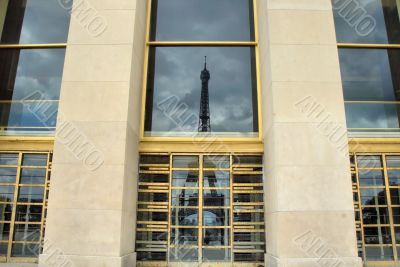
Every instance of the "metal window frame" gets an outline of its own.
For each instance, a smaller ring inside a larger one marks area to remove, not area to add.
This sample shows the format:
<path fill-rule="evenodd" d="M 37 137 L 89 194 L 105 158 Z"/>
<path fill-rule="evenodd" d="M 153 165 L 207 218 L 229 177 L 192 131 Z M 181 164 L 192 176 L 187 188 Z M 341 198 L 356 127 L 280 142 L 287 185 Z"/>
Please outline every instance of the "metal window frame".
<path fill-rule="evenodd" d="M 255 142 L 261 143 L 263 139 L 262 101 L 261 90 L 260 65 L 259 38 L 257 4 L 257 0 L 253 0 L 253 14 L 254 36 L 254 41 L 245 41 L 241 42 L 233 41 L 151 41 L 150 36 L 151 14 L 152 0 L 147 0 L 147 14 L 146 27 L 145 48 L 143 74 L 143 78 L 141 88 L 141 101 L 140 124 L 140 129 L 139 133 L 140 141 L 145 142 L 160 142 L 158 143 L 167 142 L 207 142 L 211 141 L 215 142 L 222 141 L 232 141 L 248 143 Z M 258 117 L 258 137 L 220 137 L 216 136 L 208 137 L 153 137 L 145 136 L 145 114 L 146 110 L 147 86 L 150 48 L 154 47 L 159 47 L 161 46 L 179 46 L 183 47 L 194 46 L 217 46 L 240 47 L 254 47 L 255 55 L 255 65 L 257 93 Z"/>
<path fill-rule="evenodd" d="M 251 222 L 234 222 L 234 214 L 237 212 L 250 212 L 263 214 L 264 210 L 264 202 L 260 203 L 234 203 L 234 192 L 247 193 L 264 193 L 263 190 L 254 190 L 254 186 L 263 186 L 263 184 L 245 184 L 245 186 L 233 182 L 233 178 L 234 174 L 254 174 L 259 175 L 263 173 L 259 171 L 259 168 L 263 168 L 263 164 L 249 165 L 238 165 L 233 164 L 233 156 L 264 156 L 260 153 L 232 154 L 234 153 L 141 153 L 141 155 L 157 155 L 169 157 L 169 183 L 167 192 L 161 192 L 168 194 L 168 208 L 165 208 L 168 218 L 168 222 L 143 222 L 147 224 L 147 229 L 141 229 L 138 231 L 151 231 L 172 233 L 172 229 L 197 229 L 198 233 L 196 245 L 171 245 L 171 233 L 167 237 L 167 242 L 161 242 L 166 245 L 166 261 L 138 261 L 137 266 L 159 266 L 179 264 L 170 260 L 170 248 L 196 248 L 198 252 L 198 258 L 196 262 L 202 262 L 202 252 L 203 248 L 230 249 L 230 262 L 213 262 L 213 264 L 229 264 L 229 266 L 239 266 L 244 263 L 238 262 L 234 262 L 234 253 L 265 253 L 265 251 L 240 249 L 235 249 L 234 234 L 239 232 L 248 233 L 264 233 L 266 228 L 263 215 L 261 217 L 263 221 Z M 198 209 L 198 216 L 197 225 L 184 226 L 172 225 L 172 218 L 171 213 L 173 208 L 178 208 L 181 206 L 172 206 L 172 189 L 191 189 L 198 190 L 198 206 L 185 206 L 181 208 Z M 205 206 L 203 202 L 203 190 L 210 188 L 203 186 L 204 177 L 203 173 L 211 170 L 215 170 L 229 171 L 230 187 L 211 187 L 214 189 L 229 190 L 229 194 L 230 200 L 229 205 L 219 206 Z M 202 244 L 203 240 L 203 229 L 230 229 L 230 235 L 229 245 L 223 246 L 207 246 Z M 203 211 L 209 209 L 213 208 L 229 210 L 229 225 L 219 226 L 203 226 Z M 178 170 L 194 170 L 198 172 L 198 186 L 194 187 L 173 186 L 173 171 Z M 204 158 L 209 155 L 216 156 L 229 156 L 230 168 L 203 168 Z M 188 156 L 196 156 L 198 161 L 198 168 L 177 168 L 173 167 L 173 160 L 175 156 Z M 159 172 L 165 174 L 166 164 L 161 164 L 145 164 L 159 170 Z M 246 262 L 247 266 L 259 266 L 264 264 L 261 262 Z M 139 188 L 139 192 L 154 192 L 148 190 Z M 246 210 L 236 210 L 241 206 L 245 206 Z M 255 245 L 265 245 L 265 242 L 260 241 Z M 256 206 L 262 206 L 258 210 L 251 209 Z M 248 245 L 254 245 L 254 242 L 244 242 Z M 138 173 L 148 173 L 141 170 Z M 139 220 L 138 225 L 144 223 Z M 154 241 L 148 241 L 149 243 L 154 244 Z M 152 251 L 140 249 L 139 251 Z M 160 188 L 153 191 L 162 190 Z M 246 245 L 242 241 L 241 245 Z M 254 167 L 257 171 L 250 168 Z M 143 167 L 143 164 L 138 165 Z"/>
<path fill-rule="evenodd" d="M 8 186 L 6 185 L 14 186 L 13 201 L 11 202 L 1 202 L 1 204 L 12 205 L 11 221 L 2 221 L 0 222 L 10 224 L 10 229 L 8 241 L 0 241 L 0 243 L 7 244 L 8 248 L 6 256 L 0 256 L 0 262 L 17 263 L 27 262 L 36 263 L 39 259 L 36 257 L 18 257 L 12 256 L 12 248 L 13 244 L 33 244 L 37 245 L 40 253 L 44 243 L 44 236 L 46 221 L 46 215 L 48 203 L 48 192 L 50 185 L 50 181 L 53 150 L 35 150 L 37 151 L 22 150 L 18 151 L 14 150 L 0 150 L 1 154 L 18 154 L 18 165 L 1 165 L 0 167 L 16 169 L 16 178 L 15 183 L 1 183 L 1 186 Z M 40 225 L 40 238 L 38 242 L 24 241 L 14 241 L 15 225 Z M 17 207 L 18 205 L 26 206 L 30 205 L 35 206 L 42 206 L 42 211 L 40 222 L 20 222 L 16 220 Z M 20 187 L 30 187 L 43 187 L 43 199 L 41 203 L 27 203 L 18 201 L 19 191 Z M 21 185 L 20 182 L 22 169 L 41 169 L 46 171 L 44 184 L 27 184 Z M 24 155 L 36 154 L 47 155 L 46 166 L 24 166 L 22 162 Z"/>

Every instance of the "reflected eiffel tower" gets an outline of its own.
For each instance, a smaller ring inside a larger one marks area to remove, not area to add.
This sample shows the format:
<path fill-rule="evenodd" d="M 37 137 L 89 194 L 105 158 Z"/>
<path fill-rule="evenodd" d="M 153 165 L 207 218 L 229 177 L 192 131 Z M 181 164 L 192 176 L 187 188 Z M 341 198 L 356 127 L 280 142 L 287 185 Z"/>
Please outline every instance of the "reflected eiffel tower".
<path fill-rule="evenodd" d="M 209 99 L 209 90 L 208 85 L 210 78 L 210 73 L 207 69 L 207 57 L 205 57 L 204 69 L 201 72 L 200 78 L 202 82 L 201 96 L 200 105 L 199 121 L 198 132 L 211 132 L 210 118 Z"/>

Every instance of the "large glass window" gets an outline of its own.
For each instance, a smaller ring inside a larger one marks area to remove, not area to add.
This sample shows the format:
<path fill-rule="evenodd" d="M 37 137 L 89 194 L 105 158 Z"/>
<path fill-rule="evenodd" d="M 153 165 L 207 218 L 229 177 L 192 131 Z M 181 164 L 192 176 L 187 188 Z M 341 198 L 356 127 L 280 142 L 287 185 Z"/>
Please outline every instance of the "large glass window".
<path fill-rule="evenodd" d="M 204 155 L 200 154 L 192 155 L 174 154 L 170 155 L 141 155 L 140 162 L 137 234 L 136 245 L 136 250 L 138 254 L 138 261 L 202 262 L 263 262 L 265 250 L 264 214 L 262 156 L 258 155 L 244 155 L 240 156 L 226 155 Z M 148 178 L 155 175 L 165 177 L 165 179 L 156 181 Z M 161 162 L 169 162 L 173 165 L 167 164 Z M 148 161 L 150 156 L 153 161 Z"/>
<path fill-rule="evenodd" d="M 373 0 L 369 1 L 332 1 L 333 5 L 337 36 L 345 101 L 347 121 L 347 125 L 351 134 L 368 133 L 382 134 L 387 133 L 400 133 L 399 105 L 400 69 L 400 52 L 398 44 L 400 44 L 400 7 L 398 1 L 390 0 Z"/>
<path fill-rule="evenodd" d="M 356 154 L 351 154 L 351 163 L 353 183 L 353 191 L 358 243 L 359 255 L 365 262 L 373 262 L 377 261 L 392 262 L 386 266 L 394 266 L 400 257 L 400 240 L 399 236 L 400 232 L 400 166 L 399 162 L 400 156 L 396 154 Z"/>
<path fill-rule="evenodd" d="M 0 262 L 9 262 L 24 261 L 36 261 L 41 251 L 45 227 L 45 219 L 51 170 L 50 168 L 52 156 L 50 152 L 12 152 L 0 152 Z"/>
<path fill-rule="evenodd" d="M 196 0 L 152 0 L 150 39 L 148 43 L 149 54 L 148 63 L 144 130 L 146 136 L 156 137 L 169 136 L 189 136 L 193 137 L 206 135 L 252 137 L 258 137 L 258 115 L 256 61 L 256 39 L 254 29 L 253 0 L 208 0 L 204 1 Z"/>
<path fill-rule="evenodd" d="M 61 4 L 56 0 L 1 0 L 0 5 L 0 134 L 7 135 L 48 135 L 54 133 L 56 122 L 61 81 L 70 16 L 68 5 L 72 5 L 72 1 Z"/>

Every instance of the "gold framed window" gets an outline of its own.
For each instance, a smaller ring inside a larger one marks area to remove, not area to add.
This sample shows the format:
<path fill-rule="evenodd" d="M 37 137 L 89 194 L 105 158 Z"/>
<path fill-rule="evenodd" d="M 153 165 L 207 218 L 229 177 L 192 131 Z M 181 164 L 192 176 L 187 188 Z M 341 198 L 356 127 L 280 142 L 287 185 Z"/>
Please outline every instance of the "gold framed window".
<path fill-rule="evenodd" d="M 347 126 L 351 135 L 355 137 L 384 136 L 397 136 L 400 132 L 400 116 L 399 109 L 400 105 L 399 85 L 400 67 L 399 63 L 400 53 L 400 3 L 396 0 L 348 1 L 332 1 L 335 21 L 344 94 L 347 122 Z"/>
<path fill-rule="evenodd" d="M 42 247 L 45 228 L 46 213 L 51 172 L 52 151 L 0 151 L 0 208 L 2 209 L 0 221 L 0 262 L 36 262 Z"/>
<path fill-rule="evenodd" d="M 145 71 L 142 94 L 141 141 L 205 141 L 209 140 L 228 141 L 262 141 L 261 108 L 258 49 L 258 38 L 256 10 L 256 0 L 226 1 L 208 0 L 204 2 L 173 0 L 164 1 L 148 0 L 148 13 L 145 60 Z"/>
<path fill-rule="evenodd" d="M 138 266 L 151 266 L 155 264 L 172 264 L 182 262 L 216 262 L 228 264 L 237 263 L 245 263 L 249 266 L 258 266 L 263 264 L 265 249 L 265 240 L 262 155 L 258 154 L 188 154 L 182 153 L 148 154 L 143 153 L 140 157 L 136 246 Z"/>
<path fill-rule="evenodd" d="M 56 123 L 65 51 L 72 5 L 72 1 L 62 2 L 55 0 L 1 0 L 0 5 L 0 134 L 10 136 L 50 136 L 54 135 Z"/>

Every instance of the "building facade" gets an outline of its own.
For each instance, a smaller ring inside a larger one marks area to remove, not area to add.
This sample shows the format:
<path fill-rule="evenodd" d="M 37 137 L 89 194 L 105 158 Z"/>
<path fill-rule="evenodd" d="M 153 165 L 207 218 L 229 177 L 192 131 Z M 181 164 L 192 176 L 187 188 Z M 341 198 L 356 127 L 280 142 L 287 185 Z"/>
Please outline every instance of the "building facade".
<path fill-rule="evenodd" d="M 4 263 L 30 263 L 44 266 L 269 266 L 400 266 L 400 130 L 398 104 L 400 64 L 400 2 L 396 0 L 201 0 L 0 0 L 0 261 Z"/>

